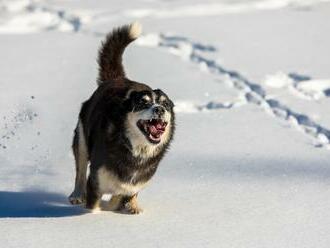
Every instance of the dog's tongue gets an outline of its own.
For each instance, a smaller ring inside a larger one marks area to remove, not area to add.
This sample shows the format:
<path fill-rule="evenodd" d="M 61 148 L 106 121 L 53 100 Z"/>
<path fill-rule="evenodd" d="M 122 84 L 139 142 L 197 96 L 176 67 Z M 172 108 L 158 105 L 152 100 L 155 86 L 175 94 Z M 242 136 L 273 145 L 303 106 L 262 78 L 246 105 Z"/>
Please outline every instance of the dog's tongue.
<path fill-rule="evenodd" d="M 164 130 L 164 124 L 159 122 L 158 124 L 157 122 L 155 126 L 157 130 Z"/>
<path fill-rule="evenodd" d="M 161 122 L 156 122 L 152 123 L 149 127 L 149 131 L 153 136 L 158 138 L 159 137 L 162 135 L 165 130 L 165 127 L 163 123 Z"/>

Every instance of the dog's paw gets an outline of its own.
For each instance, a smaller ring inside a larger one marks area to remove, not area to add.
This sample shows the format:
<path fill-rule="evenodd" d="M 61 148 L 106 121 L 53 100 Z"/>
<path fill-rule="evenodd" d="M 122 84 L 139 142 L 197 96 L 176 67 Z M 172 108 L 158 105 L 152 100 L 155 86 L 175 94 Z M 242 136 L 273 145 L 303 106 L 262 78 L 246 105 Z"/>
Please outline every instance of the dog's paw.
<path fill-rule="evenodd" d="M 97 207 L 90 209 L 87 208 L 88 211 L 93 214 L 99 214 L 103 211 L 102 210 L 98 205 Z"/>
<path fill-rule="evenodd" d="M 143 209 L 135 205 L 132 205 L 128 203 L 126 203 L 124 207 L 121 211 L 124 213 L 129 214 L 141 214 L 143 211 Z"/>
<path fill-rule="evenodd" d="M 70 198 L 68 198 L 71 204 L 74 205 L 84 204 L 86 201 L 86 194 L 82 192 L 73 191 L 69 197 Z"/>

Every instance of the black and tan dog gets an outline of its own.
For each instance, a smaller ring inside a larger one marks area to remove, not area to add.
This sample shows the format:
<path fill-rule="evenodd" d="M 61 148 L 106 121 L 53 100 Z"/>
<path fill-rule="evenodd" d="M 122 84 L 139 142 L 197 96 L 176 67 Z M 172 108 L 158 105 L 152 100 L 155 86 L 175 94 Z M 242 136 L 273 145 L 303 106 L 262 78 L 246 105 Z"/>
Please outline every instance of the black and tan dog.
<path fill-rule="evenodd" d="M 172 139 L 175 125 L 174 120 L 173 103 L 164 92 L 158 89 L 153 90 L 148 85 L 132 81 L 126 78 L 122 62 L 122 56 L 126 46 L 137 38 L 141 32 L 141 27 L 137 22 L 130 25 L 119 27 L 108 34 L 99 52 L 99 70 L 98 87 L 89 100 L 83 103 L 79 116 L 79 120 L 75 132 L 73 142 L 73 149 L 76 165 L 76 173 L 75 188 L 69 199 L 72 204 L 79 204 L 86 203 L 87 209 L 98 209 L 102 195 L 108 193 L 113 194 L 108 207 L 112 210 L 135 214 L 141 211 L 137 204 L 137 194 L 142 189 L 155 173 L 159 163 L 167 150 Z M 86 181 L 87 167 L 90 162 L 90 173 Z"/>

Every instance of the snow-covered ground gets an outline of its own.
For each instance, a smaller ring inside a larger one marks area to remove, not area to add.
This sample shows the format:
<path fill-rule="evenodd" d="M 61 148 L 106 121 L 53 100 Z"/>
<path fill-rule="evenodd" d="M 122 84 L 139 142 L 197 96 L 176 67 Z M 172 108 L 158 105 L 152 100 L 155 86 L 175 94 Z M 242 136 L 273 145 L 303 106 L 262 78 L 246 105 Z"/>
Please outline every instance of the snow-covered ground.
<path fill-rule="evenodd" d="M 328 248 L 330 244 L 330 60 L 330 2 L 323 0 L 237 0 L 233 1 L 165 0 L 112 1 L 106 0 L 1 0 L 0 8 L 0 167 L 0 247 L 243 247 L 307 247 Z M 140 202 L 145 211 L 142 215 L 135 216 L 106 212 L 90 214 L 80 207 L 70 206 L 66 198 L 73 188 L 74 164 L 70 148 L 72 135 L 80 105 L 95 89 L 97 49 L 106 32 L 117 26 L 137 19 L 144 25 L 144 35 L 125 53 L 125 62 L 129 77 L 164 90 L 175 100 L 177 116 L 177 132 L 172 147 L 151 183 L 140 195 Z"/>

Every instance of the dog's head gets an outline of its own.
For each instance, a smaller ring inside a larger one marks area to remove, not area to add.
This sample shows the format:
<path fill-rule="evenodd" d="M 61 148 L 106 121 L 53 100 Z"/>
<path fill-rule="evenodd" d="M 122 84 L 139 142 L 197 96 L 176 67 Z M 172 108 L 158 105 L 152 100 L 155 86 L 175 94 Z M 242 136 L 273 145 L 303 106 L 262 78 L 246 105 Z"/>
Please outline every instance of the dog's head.
<path fill-rule="evenodd" d="M 128 110 L 126 122 L 126 134 L 133 147 L 134 153 L 146 153 L 144 154 L 135 154 L 137 155 L 153 156 L 161 147 L 168 144 L 172 137 L 174 126 L 174 114 L 173 110 L 174 104 L 164 92 L 158 89 L 154 90 L 132 91 L 127 94 L 127 105 Z"/>

